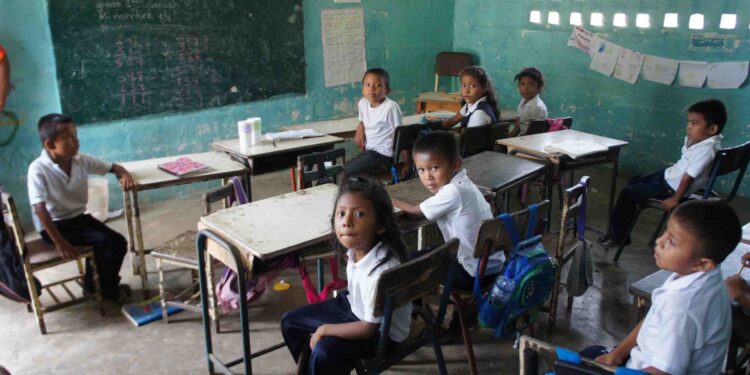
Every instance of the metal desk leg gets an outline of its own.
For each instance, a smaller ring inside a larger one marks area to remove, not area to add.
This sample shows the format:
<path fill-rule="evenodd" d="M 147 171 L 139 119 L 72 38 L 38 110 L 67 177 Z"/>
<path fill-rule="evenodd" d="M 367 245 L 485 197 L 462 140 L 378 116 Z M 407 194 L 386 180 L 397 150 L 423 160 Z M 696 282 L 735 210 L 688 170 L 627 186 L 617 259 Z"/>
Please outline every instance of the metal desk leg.
<path fill-rule="evenodd" d="M 123 191 L 123 204 L 125 212 L 125 216 L 127 224 L 128 236 L 128 245 L 129 255 L 131 260 L 132 270 L 134 275 L 138 275 L 138 267 L 135 246 L 133 226 L 132 219 L 132 209 L 130 195 L 130 191 Z"/>
<path fill-rule="evenodd" d="M 621 149 L 617 148 L 613 151 L 614 155 L 612 165 L 612 170 L 610 191 L 609 198 L 608 207 L 607 226 L 611 221 L 611 217 L 615 198 L 617 181 L 618 172 L 619 164 L 619 153 Z M 605 228 L 606 231 L 609 228 Z"/>
<path fill-rule="evenodd" d="M 145 259 L 145 252 L 142 233 L 140 217 L 140 211 L 138 201 L 138 196 L 137 191 L 133 190 L 132 193 L 132 197 L 134 216 L 134 221 L 136 241 L 136 248 L 138 260 L 138 273 L 140 276 L 145 299 L 149 297 L 146 262 Z"/>
<path fill-rule="evenodd" d="M 324 274 L 323 260 L 321 259 L 317 259 L 317 277 L 318 293 L 322 292 L 322 291 L 324 287 Z"/>

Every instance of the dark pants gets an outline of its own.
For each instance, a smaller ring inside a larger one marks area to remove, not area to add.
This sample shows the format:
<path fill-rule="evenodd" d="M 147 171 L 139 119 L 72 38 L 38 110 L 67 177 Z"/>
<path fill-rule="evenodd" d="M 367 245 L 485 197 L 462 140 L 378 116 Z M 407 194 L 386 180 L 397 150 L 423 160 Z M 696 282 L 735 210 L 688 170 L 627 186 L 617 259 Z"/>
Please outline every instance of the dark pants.
<path fill-rule="evenodd" d="M 90 215 L 84 214 L 72 218 L 53 222 L 60 233 L 67 241 L 76 246 L 92 246 L 99 276 L 101 290 L 104 297 L 110 299 L 118 297 L 119 273 L 124 258 L 127 252 L 127 242 L 124 237 Z M 84 282 L 84 289 L 89 292 L 94 291 L 93 274 L 87 260 L 86 272 Z M 52 243 L 51 237 L 43 230 L 40 235 L 47 243 Z"/>
<path fill-rule="evenodd" d="M 336 297 L 316 304 L 308 305 L 286 313 L 282 316 L 281 327 L 283 338 L 296 363 L 300 360 L 300 355 L 309 343 L 310 336 L 323 324 L 335 324 L 361 321 L 352 312 L 347 297 L 343 293 Z M 358 359 L 373 356 L 376 350 L 379 335 L 375 334 L 372 338 L 364 339 L 343 339 L 338 337 L 326 336 L 319 341 L 310 354 L 307 370 L 308 374 L 350 374 Z"/>
<path fill-rule="evenodd" d="M 630 235 L 627 231 L 629 225 L 635 213 L 638 204 L 648 199 L 664 199 L 672 196 L 674 192 L 664 179 L 664 170 L 644 176 L 640 175 L 634 177 L 629 180 L 626 187 L 621 191 L 619 195 L 611 216 L 611 220 L 609 228 L 609 233 L 611 238 L 618 242 L 628 241 Z"/>
<path fill-rule="evenodd" d="M 365 150 L 360 153 L 351 160 L 345 165 L 345 175 L 352 175 L 363 174 L 373 176 L 381 175 L 390 171 L 391 163 L 392 158 L 383 155 L 373 150 Z"/>

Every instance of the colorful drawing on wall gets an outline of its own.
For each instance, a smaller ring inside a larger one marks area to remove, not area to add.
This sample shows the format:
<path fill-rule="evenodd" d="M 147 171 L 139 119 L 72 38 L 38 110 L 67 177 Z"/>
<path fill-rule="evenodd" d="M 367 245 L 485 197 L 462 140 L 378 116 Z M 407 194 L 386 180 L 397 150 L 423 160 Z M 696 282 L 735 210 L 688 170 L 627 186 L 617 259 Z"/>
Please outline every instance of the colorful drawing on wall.
<path fill-rule="evenodd" d="M 622 48 L 613 73 L 614 77 L 627 82 L 633 84 L 637 81 L 645 56 L 641 53 L 626 48 Z"/>
<path fill-rule="evenodd" d="M 21 123 L 18 116 L 13 112 L 9 111 L 5 111 L 0 114 L 0 147 L 4 147 L 10 144 L 14 140 Z"/>
<path fill-rule="evenodd" d="M 686 87 L 701 88 L 706 80 L 708 72 L 708 63 L 704 61 L 680 61 L 679 66 L 679 82 L 681 86 Z"/>
<path fill-rule="evenodd" d="M 620 54 L 621 47 L 613 43 L 611 43 L 601 38 L 595 37 L 592 41 L 592 49 L 593 55 L 590 66 L 591 69 L 607 76 L 611 75 L 616 66 L 617 60 Z"/>
<path fill-rule="evenodd" d="M 679 62 L 676 60 L 665 58 L 649 55 L 647 55 L 644 60 L 642 71 L 642 77 L 647 80 L 667 85 L 671 85 L 674 80 L 677 73 Z"/>

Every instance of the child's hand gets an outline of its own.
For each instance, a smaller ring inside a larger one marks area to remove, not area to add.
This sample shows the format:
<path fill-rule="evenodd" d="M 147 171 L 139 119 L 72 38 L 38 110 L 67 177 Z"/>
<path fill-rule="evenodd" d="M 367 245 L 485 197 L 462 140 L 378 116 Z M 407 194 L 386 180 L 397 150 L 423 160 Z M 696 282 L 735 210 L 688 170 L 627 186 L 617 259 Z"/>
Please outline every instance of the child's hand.
<path fill-rule="evenodd" d="M 134 188 L 135 187 L 135 183 L 132 176 L 128 171 L 124 170 L 118 175 L 118 179 L 121 186 L 123 190 L 128 191 Z"/>
<path fill-rule="evenodd" d="M 615 351 L 612 351 L 612 352 L 602 355 L 596 358 L 595 357 L 595 361 L 614 366 L 619 366 L 622 364 L 623 360 Z"/>
<path fill-rule="evenodd" d="M 326 336 L 324 332 L 326 327 L 325 323 L 324 325 L 319 326 L 313 335 L 311 336 L 310 341 L 310 349 L 313 350 L 317 343 L 325 336 Z"/>
<path fill-rule="evenodd" d="M 744 266 L 746 267 L 750 267 L 750 252 L 746 252 L 742 257 L 742 264 L 746 265 Z"/>
<path fill-rule="evenodd" d="M 354 141 L 357 146 L 361 149 L 364 149 L 366 142 L 365 134 L 363 128 L 360 132 L 360 128 L 357 128 L 357 130 L 355 133 Z"/>
<path fill-rule="evenodd" d="M 662 202 L 662 206 L 665 211 L 670 211 L 679 204 L 680 198 L 678 197 L 673 197 L 675 196 L 664 199 Z"/>
<path fill-rule="evenodd" d="M 729 295 L 732 300 L 738 300 L 742 295 L 746 293 L 750 293 L 750 287 L 741 276 L 737 275 L 733 275 L 725 280 L 725 284 L 728 291 Z"/>
<path fill-rule="evenodd" d="M 65 260 L 71 260 L 76 258 L 79 254 L 73 246 L 66 240 L 63 240 L 56 244 L 56 249 L 61 257 Z"/>

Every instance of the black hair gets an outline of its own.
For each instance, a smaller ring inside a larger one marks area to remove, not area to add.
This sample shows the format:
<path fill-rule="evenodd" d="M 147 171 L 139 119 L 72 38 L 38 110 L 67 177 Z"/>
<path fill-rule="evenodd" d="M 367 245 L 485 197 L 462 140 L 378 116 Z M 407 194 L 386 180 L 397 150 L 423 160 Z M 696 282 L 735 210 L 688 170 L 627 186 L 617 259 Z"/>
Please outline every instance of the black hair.
<path fill-rule="evenodd" d="M 434 131 L 424 135 L 416 141 L 412 151 L 414 155 L 421 152 L 439 155 L 447 158 L 451 162 L 455 161 L 459 156 L 457 143 L 455 137 L 450 133 L 446 131 Z"/>
<path fill-rule="evenodd" d="M 386 255 L 376 265 L 373 270 L 386 263 L 394 256 L 401 262 L 406 262 L 408 258 L 406 247 L 401 238 L 401 232 L 395 216 L 392 202 L 382 183 L 366 175 L 346 176 L 340 183 L 331 218 L 332 233 L 330 239 L 333 248 L 338 252 L 345 253 L 346 249 L 338 240 L 335 228 L 336 209 L 340 198 L 345 194 L 350 193 L 359 194 L 371 203 L 376 216 L 376 221 L 385 231 L 381 234 L 377 235 L 376 242 L 382 242 L 382 249 L 386 249 Z"/>
<path fill-rule="evenodd" d="M 714 99 L 707 100 L 695 103 L 688 107 L 687 112 L 697 113 L 702 115 L 708 126 L 716 124 L 718 128 L 717 134 L 721 133 L 727 121 L 727 112 L 724 104 L 720 100 Z"/>
<path fill-rule="evenodd" d="M 484 69 L 479 66 L 469 66 L 462 69 L 459 74 L 459 77 L 463 77 L 464 75 L 468 75 L 476 79 L 481 86 L 485 89 L 486 101 L 489 103 L 495 114 L 495 116 L 499 121 L 500 111 L 498 105 L 498 101 L 495 94 L 491 79 Z M 465 100 L 462 97 L 461 106 L 466 104 Z"/>
<path fill-rule="evenodd" d="M 59 134 L 60 126 L 64 124 L 73 123 L 73 119 L 66 115 L 54 113 L 50 113 L 40 118 L 38 124 L 38 134 L 41 142 L 44 146 L 45 141 L 54 141 Z"/>
<path fill-rule="evenodd" d="M 388 91 L 390 91 L 391 87 L 390 86 L 390 76 L 388 72 L 384 69 L 382 68 L 371 68 L 366 71 L 363 76 L 362 80 L 364 83 L 364 78 L 369 74 L 374 74 L 379 76 L 385 82 L 385 86 Z"/>
<path fill-rule="evenodd" d="M 526 77 L 533 79 L 537 83 L 540 93 L 544 87 L 545 83 L 543 75 L 537 68 L 533 67 L 529 67 L 522 69 L 519 73 L 515 75 L 514 80 L 515 85 L 519 83 L 521 78 Z"/>
<path fill-rule="evenodd" d="M 735 211 L 726 203 L 702 200 L 693 200 L 679 205 L 672 214 L 672 219 L 676 219 L 686 229 L 693 234 L 695 241 L 693 249 L 699 256 L 711 259 L 718 265 L 734 250 L 741 238 L 741 224 Z"/>

